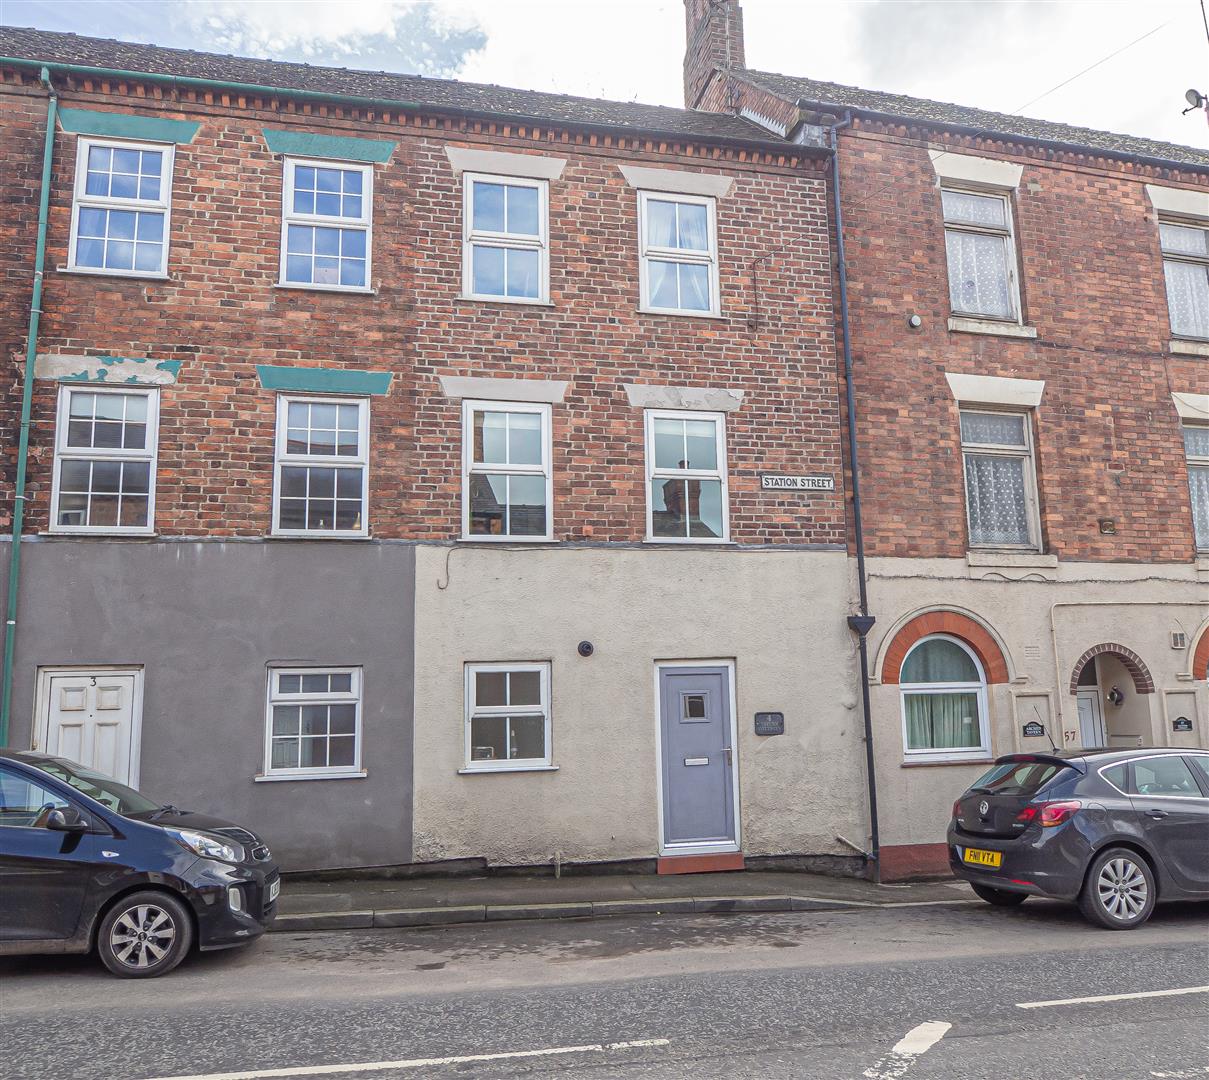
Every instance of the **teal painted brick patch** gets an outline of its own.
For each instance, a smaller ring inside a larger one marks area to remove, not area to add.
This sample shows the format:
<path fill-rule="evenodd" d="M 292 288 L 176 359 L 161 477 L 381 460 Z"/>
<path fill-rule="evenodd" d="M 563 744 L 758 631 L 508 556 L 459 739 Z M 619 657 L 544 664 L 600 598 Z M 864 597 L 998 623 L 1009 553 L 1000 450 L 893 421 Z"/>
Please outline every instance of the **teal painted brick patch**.
<path fill-rule="evenodd" d="M 176 384 L 183 361 L 107 356 L 41 354 L 36 358 L 35 377 L 60 382 L 151 386 Z"/>
<path fill-rule="evenodd" d="M 187 144 L 193 142 L 201 123 L 126 113 L 63 108 L 58 113 L 63 130 L 72 133 L 168 143 Z"/>
<path fill-rule="evenodd" d="M 395 141 L 366 139 L 357 137 L 331 136 L 308 132 L 278 130 L 266 128 L 262 132 L 270 152 L 294 156 L 385 164 L 389 160 L 397 145 Z"/>
<path fill-rule="evenodd" d="M 262 387 L 269 390 L 378 396 L 388 394 L 393 375 L 389 372 L 352 370 L 308 367 L 283 367 L 258 365 L 256 369 Z"/>

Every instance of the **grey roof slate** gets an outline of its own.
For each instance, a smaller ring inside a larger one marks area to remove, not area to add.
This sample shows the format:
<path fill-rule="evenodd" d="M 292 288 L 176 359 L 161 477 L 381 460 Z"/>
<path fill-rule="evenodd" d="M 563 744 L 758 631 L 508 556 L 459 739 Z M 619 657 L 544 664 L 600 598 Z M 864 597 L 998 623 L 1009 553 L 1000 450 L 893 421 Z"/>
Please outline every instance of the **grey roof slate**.
<path fill-rule="evenodd" d="M 788 100 L 886 114 L 901 118 L 977 129 L 991 134 L 1013 136 L 1025 139 L 1068 144 L 1127 157 L 1144 157 L 1207 168 L 1209 164 L 1209 151 L 1198 148 L 974 108 L 788 75 L 746 69 L 736 74 L 750 82 Z M 1190 131 L 1196 128 L 1193 116 Z"/>
<path fill-rule="evenodd" d="M 367 71 L 206 53 L 19 27 L 0 26 L 0 56 L 263 85 L 286 90 L 292 89 L 385 99 L 443 112 L 465 112 L 532 118 L 546 121 L 750 144 L 785 143 L 754 123 L 736 116 L 629 102 L 610 101 L 380 71 Z"/>

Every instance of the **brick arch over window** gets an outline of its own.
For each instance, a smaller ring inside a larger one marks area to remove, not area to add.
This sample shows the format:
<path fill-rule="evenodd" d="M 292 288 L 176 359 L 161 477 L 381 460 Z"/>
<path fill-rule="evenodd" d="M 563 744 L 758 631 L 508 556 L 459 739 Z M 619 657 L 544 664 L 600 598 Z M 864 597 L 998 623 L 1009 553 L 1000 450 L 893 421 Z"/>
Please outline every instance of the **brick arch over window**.
<path fill-rule="evenodd" d="M 1125 667 L 1132 677 L 1135 689 L 1138 694 L 1147 694 L 1154 693 L 1155 689 L 1152 677 L 1147 667 L 1138 655 L 1128 648 L 1116 643 L 1101 643 L 1086 651 L 1075 665 L 1071 677 L 1069 690 L 1072 695 L 1077 693 L 1079 678 L 1085 666 L 1096 656 L 1106 654 L 1114 655 Z"/>
<path fill-rule="evenodd" d="M 1209 681 L 1209 627 L 1201 635 L 1194 653 L 1191 669 L 1193 677 Z"/>
<path fill-rule="evenodd" d="M 899 629 L 885 655 L 882 672 L 882 682 L 886 684 L 898 684 L 902 664 L 911 648 L 922 638 L 935 634 L 948 634 L 965 642 L 977 655 L 989 684 L 1009 682 L 1007 663 L 999 646 L 986 628 L 968 616 L 952 611 L 933 611 L 916 616 Z"/>

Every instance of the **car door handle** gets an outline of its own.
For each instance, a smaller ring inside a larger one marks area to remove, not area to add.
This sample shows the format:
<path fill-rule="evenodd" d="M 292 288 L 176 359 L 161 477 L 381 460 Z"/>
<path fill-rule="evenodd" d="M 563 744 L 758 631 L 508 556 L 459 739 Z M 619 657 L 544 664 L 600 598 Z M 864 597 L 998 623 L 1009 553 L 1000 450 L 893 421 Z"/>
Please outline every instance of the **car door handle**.
<path fill-rule="evenodd" d="M 1146 811 L 1146 815 L 1152 818 L 1161 819 L 1169 816 L 1167 811 L 1159 809 L 1151 809 Z"/>

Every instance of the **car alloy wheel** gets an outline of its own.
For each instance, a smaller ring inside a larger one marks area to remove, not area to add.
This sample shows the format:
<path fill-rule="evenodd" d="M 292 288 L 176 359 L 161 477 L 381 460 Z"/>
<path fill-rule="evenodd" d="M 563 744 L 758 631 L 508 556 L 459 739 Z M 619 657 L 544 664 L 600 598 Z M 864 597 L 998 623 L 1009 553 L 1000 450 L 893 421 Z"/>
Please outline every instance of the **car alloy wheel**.
<path fill-rule="evenodd" d="M 124 964 L 139 969 L 151 967 L 163 961 L 175 940 L 177 931 L 171 916 L 161 907 L 150 903 L 131 908 L 123 912 L 110 929 L 110 945 L 116 957 Z"/>
<path fill-rule="evenodd" d="M 1091 864 L 1079 901 L 1080 907 L 1086 917 L 1104 927 L 1111 929 L 1131 929 L 1145 923 L 1152 913 L 1156 897 L 1153 873 L 1143 859 L 1134 852 L 1123 848 L 1114 848 L 1100 854 Z"/>
<path fill-rule="evenodd" d="M 97 951 L 103 963 L 115 975 L 132 978 L 149 978 L 164 974 L 176 967 L 188 952 L 193 942 L 193 927 L 188 910 L 177 897 L 164 891 L 148 890 L 125 896 L 107 912 L 97 932 Z"/>
<path fill-rule="evenodd" d="M 1149 890 L 1145 877 L 1133 861 L 1120 856 L 1105 863 L 1097 877 L 1097 891 L 1101 905 L 1111 917 L 1128 921 L 1135 918 L 1145 909 L 1148 898 Z"/>

